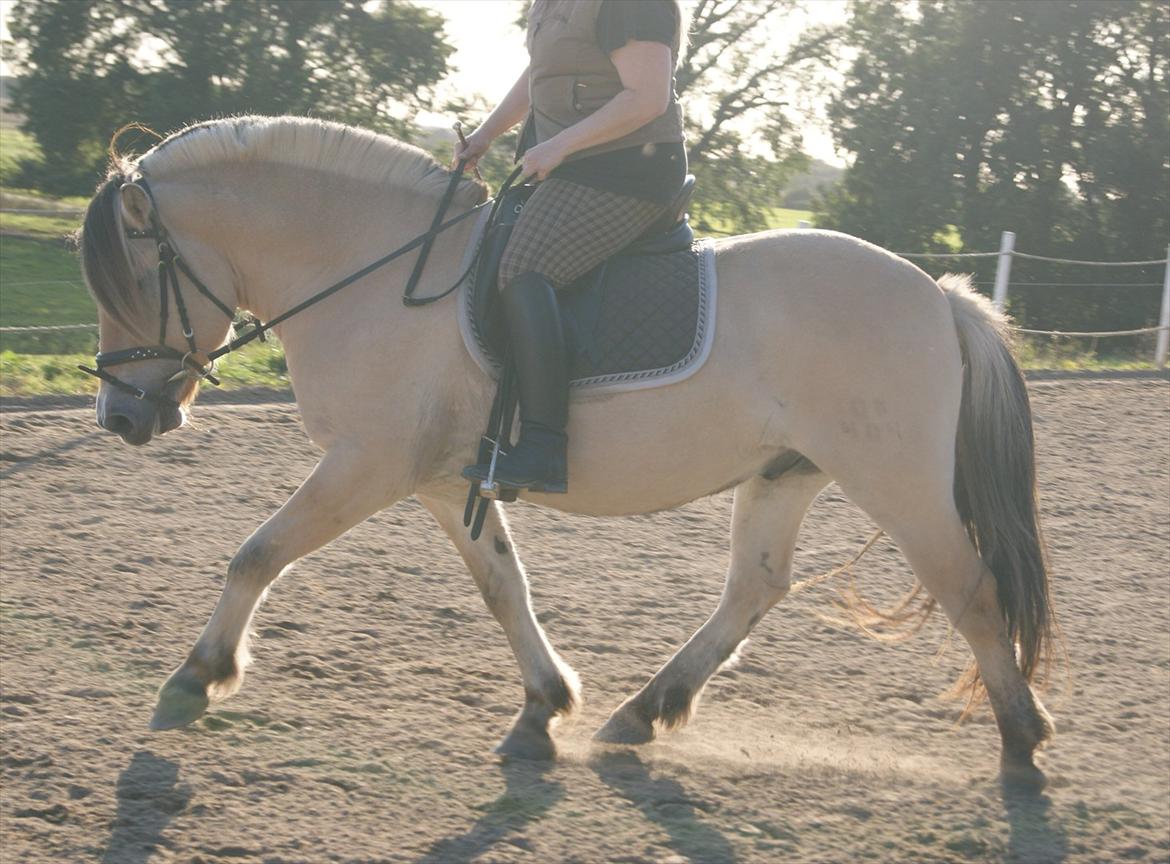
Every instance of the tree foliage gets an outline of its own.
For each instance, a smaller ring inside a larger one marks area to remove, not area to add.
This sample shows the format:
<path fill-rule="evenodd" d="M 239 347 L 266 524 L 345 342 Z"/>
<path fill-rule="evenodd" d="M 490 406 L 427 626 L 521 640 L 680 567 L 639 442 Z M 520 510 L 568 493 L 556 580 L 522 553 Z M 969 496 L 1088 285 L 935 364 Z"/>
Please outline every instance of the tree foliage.
<path fill-rule="evenodd" d="M 777 23 L 793 16 L 802 6 L 800 0 L 699 0 L 691 8 L 688 37 L 681 54 L 676 77 L 677 91 L 684 106 L 689 161 L 697 179 L 696 220 L 701 227 L 720 224 L 743 231 L 766 227 L 770 209 L 780 206 L 783 188 L 790 176 L 808 166 L 799 129 L 804 122 L 800 106 L 791 98 L 795 92 L 812 86 L 814 77 L 832 51 L 836 32 L 828 27 L 807 28 L 789 46 L 776 46 Z"/>
<path fill-rule="evenodd" d="M 818 204 L 818 224 L 857 234 L 892 249 L 944 250 L 956 231 L 966 249 L 997 249 L 1001 229 L 1015 230 L 1018 250 L 1081 259 L 1154 259 L 1163 257 L 1170 234 L 1170 96 L 1168 89 L 1170 7 L 1158 0 L 1096 0 L 1089 2 L 1014 0 L 986 3 L 963 0 L 868 0 L 854 4 L 843 40 L 857 55 L 829 109 L 836 143 L 854 158 L 841 184 Z M 1113 323 L 1137 326 L 1145 319 L 1131 309 L 1156 309 L 1156 302 L 1119 291 L 1078 296 L 1033 290 L 1022 295 L 1016 311 L 1053 326 Z M 1118 273 L 1051 271 L 1046 279 L 1110 281 Z M 1030 262 L 1019 261 L 1013 274 L 1023 281 L 1045 277 Z M 1125 281 L 1158 281 L 1161 268 L 1123 273 Z"/>
<path fill-rule="evenodd" d="M 409 4 L 385 2 L 372 5 L 361 0 L 205 0 L 196 4 L 182 0 L 26 0 L 12 9 L 12 60 L 20 75 L 14 93 L 14 108 L 27 117 L 25 129 L 35 136 L 46 156 L 39 185 L 57 193 L 87 191 L 103 161 L 105 145 L 115 129 L 131 119 L 165 132 L 202 119 L 240 113 L 313 115 L 403 133 L 405 118 L 425 101 L 429 89 L 446 73 L 451 47 L 445 41 L 439 14 Z"/>

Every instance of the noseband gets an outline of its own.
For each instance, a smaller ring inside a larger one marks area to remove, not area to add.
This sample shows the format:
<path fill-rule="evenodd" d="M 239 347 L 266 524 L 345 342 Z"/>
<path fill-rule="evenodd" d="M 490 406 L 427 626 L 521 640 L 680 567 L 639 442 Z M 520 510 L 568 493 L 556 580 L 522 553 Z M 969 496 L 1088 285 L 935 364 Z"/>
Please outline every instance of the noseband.
<path fill-rule="evenodd" d="M 475 259 L 450 287 L 436 295 L 420 298 L 412 296 L 436 236 L 489 204 L 495 212 L 503 195 L 520 174 L 522 166 L 518 166 L 505 182 L 496 196 L 446 221 L 442 221 L 465 167 L 466 160 L 461 160 L 453 172 L 429 230 L 390 253 L 317 293 L 264 324 L 255 316 L 250 320 L 251 330 L 206 354 L 199 351 L 180 284 L 179 273 L 187 277 L 196 289 L 231 320 L 236 314 L 200 280 L 179 254 L 159 216 L 153 195 L 144 178 L 135 181 L 146 193 L 151 203 L 150 230 L 126 230 L 128 239 L 154 239 L 157 245 L 160 292 L 159 344 L 96 353 L 94 369 L 80 364 L 79 369 L 138 399 L 150 401 L 160 406 L 178 407 L 176 401 L 166 395 L 167 388 L 181 379 L 205 380 L 217 387 L 220 382 L 214 374 L 215 362 L 221 357 L 256 339 L 264 340 L 265 333 L 280 323 L 416 248 L 422 247 L 403 295 L 405 306 L 427 305 L 447 296 L 459 287 L 475 265 Z M 119 378 L 106 370 L 111 366 L 152 359 L 178 360 L 180 367 L 163 385 L 158 393 L 150 393 Z M 169 301 L 172 293 L 188 351 L 181 351 L 165 344 L 169 313 Z"/>

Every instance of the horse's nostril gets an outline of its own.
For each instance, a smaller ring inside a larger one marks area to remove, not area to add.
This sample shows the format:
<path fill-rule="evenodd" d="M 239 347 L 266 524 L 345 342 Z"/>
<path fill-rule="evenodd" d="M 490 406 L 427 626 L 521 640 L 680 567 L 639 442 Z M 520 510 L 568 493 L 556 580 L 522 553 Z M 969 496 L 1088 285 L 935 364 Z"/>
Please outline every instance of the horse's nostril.
<path fill-rule="evenodd" d="M 133 433 L 135 428 L 132 420 L 127 416 L 120 414 L 112 414 L 106 420 L 105 427 L 110 431 L 121 436 L 127 436 Z"/>

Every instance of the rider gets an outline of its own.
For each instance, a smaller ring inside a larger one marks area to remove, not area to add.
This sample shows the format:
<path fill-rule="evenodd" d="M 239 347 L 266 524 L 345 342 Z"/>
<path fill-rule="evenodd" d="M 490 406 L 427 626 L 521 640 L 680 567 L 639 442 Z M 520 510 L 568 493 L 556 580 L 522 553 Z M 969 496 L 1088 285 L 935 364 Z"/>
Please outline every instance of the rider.
<path fill-rule="evenodd" d="M 627 245 L 663 214 L 684 183 L 687 170 L 681 115 L 673 81 L 683 32 L 679 0 L 534 0 L 529 13 L 527 39 L 530 63 L 501 102 L 455 154 L 473 167 L 495 138 L 525 119 L 516 158 L 523 161 L 523 176 L 541 181 L 518 218 L 498 271 L 502 308 L 518 382 L 521 428 L 518 444 L 497 459 L 495 478 L 505 487 L 564 493 L 567 487 L 566 436 L 568 405 L 568 366 L 556 293 Z M 486 479 L 488 465 L 466 467 L 463 474 L 472 479 Z"/>

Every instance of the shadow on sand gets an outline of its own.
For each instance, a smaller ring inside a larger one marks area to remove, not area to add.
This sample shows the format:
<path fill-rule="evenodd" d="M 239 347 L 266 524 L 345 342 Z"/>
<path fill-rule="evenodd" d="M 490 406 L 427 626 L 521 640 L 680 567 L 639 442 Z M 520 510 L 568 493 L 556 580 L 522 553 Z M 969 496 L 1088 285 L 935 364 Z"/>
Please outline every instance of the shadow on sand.
<path fill-rule="evenodd" d="M 102 433 L 98 431 L 91 431 L 74 437 L 62 443 L 27 457 L 12 457 L 10 453 L 5 461 L 13 460 L 14 464 L 0 469 L 0 479 L 5 479 L 33 468 L 43 468 L 46 461 L 51 464 L 61 456 L 92 440 L 99 438 Z"/>
<path fill-rule="evenodd" d="M 1053 819 L 1050 813 L 1052 802 L 1047 796 L 1038 792 L 1005 788 L 1002 797 L 1010 832 L 1008 854 L 1005 860 L 1012 862 L 1044 862 L 1048 864 L 1059 864 L 1067 859 L 1068 853 L 1067 837 L 1058 820 Z"/>
<path fill-rule="evenodd" d="M 689 860 L 709 864 L 727 864 L 736 860 L 734 850 L 725 836 L 713 827 L 697 818 L 696 812 L 705 810 L 704 802 L 689 794 L 682 785 L 672 778 L 661 776 L 653 777 L 638 755 L 631 751 L 615 751 L 596 756 L 588 762 L 601 781 L 637 807 L 650 821 L 659 825 L 669 836 L 668 844 L 672 850 Z"/>
<path fill-rule="evenodd" d="M 186 808 L 191 796 L 190 789 L 177 785 L 178 765 L 146 751 L 138 751 L 133 756 L 129 765 L 119 776 L 116 787 L 117 812 L 110 840 L 100 860 L 104 864 L 145 864 L 157 851 L 163 830 L 172 818 Z"/>
<path fill-rule="evenodd" d="M 554 762 L 530 762 L 515 760 L 504 760 L 500 765 L 506 786 L 504 792 L 494 801 L 482 807 L 483 815 L 465 832 L 458 836 L 437 840 L 423 856 L 417 860 L 417 864 L 452 864 L 456 862 L 469 862 L 487 851 L 498 842 L 521 832 L 526 825 L 543 817 L 565 794 L 564 785 L 545 776 L 557 768 Z"/>

